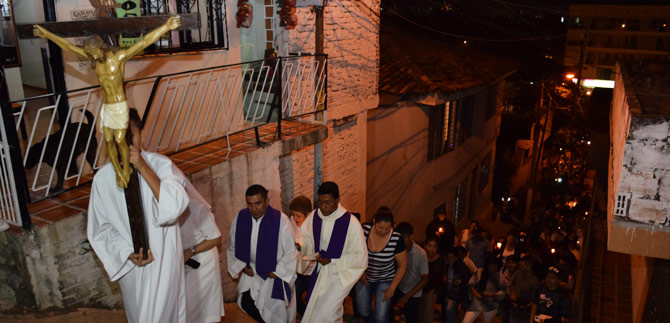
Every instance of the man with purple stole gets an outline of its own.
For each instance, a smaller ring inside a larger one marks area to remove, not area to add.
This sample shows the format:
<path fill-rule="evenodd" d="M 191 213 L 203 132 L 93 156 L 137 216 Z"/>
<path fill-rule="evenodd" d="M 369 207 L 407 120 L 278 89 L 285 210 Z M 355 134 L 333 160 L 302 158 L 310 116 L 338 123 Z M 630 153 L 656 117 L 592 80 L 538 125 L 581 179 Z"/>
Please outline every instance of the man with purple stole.
<path fill-rule="evenodd" d="M 228 271 L 233 278 L 239 278 L 238 287 L 238 304 L 240 308 L 258 322 L 295 322 L 296 305 L 295 301 L 294 285 L 296 277 L 296 270 L 297 252 L 295 246 L 295 239 L 290 226 L 290 221 L 287 216 L 280 211 L 269 206 L 267 195 L 268 191 L 261 185 L 251 185 L 245 193 L 247 207 L 239 212 L 231 225 L 227 249 Z"/>
<path fill-rule="evenodd" d="M 310 277 L 308 285 L 308 303 L 302 321 L 323 323 L 330 322 L 341 322 L 343 314 L 343 301 L 353 286 L 360 278 L 367 267 L 367 249 L 362 228 L 358 220 L 340 205 L 339 188 L 334 182 L 323 182 L 318 190 L 318 207 L 307 218 L 300 229 L 303 244 L 301 250 L 304 267 L 306 261 L 316 261 L 317 267 Z"/>

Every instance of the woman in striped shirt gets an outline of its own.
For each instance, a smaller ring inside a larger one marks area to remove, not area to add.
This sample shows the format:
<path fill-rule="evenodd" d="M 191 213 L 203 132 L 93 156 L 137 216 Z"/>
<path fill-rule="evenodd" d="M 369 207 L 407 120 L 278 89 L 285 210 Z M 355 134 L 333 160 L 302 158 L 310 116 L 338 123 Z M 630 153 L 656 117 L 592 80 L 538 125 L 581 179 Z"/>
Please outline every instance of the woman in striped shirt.
<path fill-rule="evenodd" d="M 363 227 L 367 242 L 368 256 L 368 268 L 355 287 L 357 309 L 366 322 L 386 323 L 391 321 L 391 300 L 397 287 L 404 276 L 407 264 L 407 257 L 403 240 L 400 234 L 393 231 L 393 215 L 388 207 L 382 206 L 375 213 L 372 224 L 364 224 Z M 371 307 L 373 295 L 375 299 L 374 313 L 372 313 Z"/>

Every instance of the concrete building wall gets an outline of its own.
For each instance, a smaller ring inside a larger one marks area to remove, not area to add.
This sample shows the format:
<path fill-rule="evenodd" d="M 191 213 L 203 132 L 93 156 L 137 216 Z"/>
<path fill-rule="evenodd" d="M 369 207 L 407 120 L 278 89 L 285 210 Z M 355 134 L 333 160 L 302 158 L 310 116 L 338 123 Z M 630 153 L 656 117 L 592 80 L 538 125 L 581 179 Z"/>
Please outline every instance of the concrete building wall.
<path fill-rule="evenodd" d="M 7 279 L 0 280 L 0 310 L 12 309 L 16 306 L 34 307 L 41 310 L 48 309 L 87 307 L 117 308 L 122 306 L 122 300 L 118 283 L 111 283 L 99 260 L 86 244 L 86 213 L 84 212 L 46 226 L 35 228 L 33 232 L 20 235 L 4 232 L 0 234 L 6 243 L 0 256 L 0 263 L 11 263 L 13 272 L 8 272 Z"/>
<path fill-rule="evenodd" d="M 428 161 L 428 137 L 429 109 L 440 108 L 419 105 L 405 101 L 388 108 L 380 108 L 368 112 L 367 191 L 367 214 L 371 215 L 382 205 L 389 206 L 394 213 L 396 222 L 407 221 L 413 224 L 417 239 L 425 238 L 424 231 L 429 222 L 433 219 L 434 209 L 446 203 L 448 218 L 453 219 L 455 204 L 456 187 L 466 179 L 466 190 L 467 210 L 461 219 L 477 218 L 492 213 L 491 192 L 495 155 L 495 142 L 499 132 L 500 115 L 499 110 L 489 119 L 485 119 L 485 106 L 488 102 L 486 91 L 479 91 L 475 99 L 472 137 L 455 150 Z M 481 162 L 491 153 L 491 164 L 486 187 L 479 193 Z"/>
<path fill-rule="evenodd" d="M 609 164 L 610 166 L 608 180 L 609 191 L 608 202 L 608 219 L 610 224 L 613 218 L 616 194 L 618 190 L 623 160 L 624 151 L 630 123 L 630 109 L 628 101 L 629 97 L 626 94 L 621 73 L 616 73 L 615 86 L 613 93 L 610 124 L 610 137 L 612 141 L 610 148 L 610 159 Z"/>
<path fill-rule="evenodd" d="M 636 93 L 625 68 L 618 68 L 612 102 L 610 133 L 611 138 L 608 177 L 608 250 L 650 257 L 670 259 L 670 252 L 667 247 L 670 242 L 670 230 L 667 226 L 670 221 L 670 188 L 668 184 L 670 173 L 670 161 L 668 163 L 667 138 L 670 133 L 670 118 L 643 114 Z M 620 211 L 617 215 L 617 206 Z"/>

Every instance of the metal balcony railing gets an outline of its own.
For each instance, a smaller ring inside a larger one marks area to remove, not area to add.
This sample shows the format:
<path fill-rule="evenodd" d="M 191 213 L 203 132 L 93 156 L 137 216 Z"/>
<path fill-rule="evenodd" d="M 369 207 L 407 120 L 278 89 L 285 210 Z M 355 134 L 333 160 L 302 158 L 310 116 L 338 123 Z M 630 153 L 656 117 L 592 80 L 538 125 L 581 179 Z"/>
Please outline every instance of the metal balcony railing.
<path fill-rule="evenodd" d="M 228 153 L 231 149 L 229 135 L 271 123 L 278 123 L 277 129 L 281 129 L 281 120 L 300 119 L 306 122 L 323 122 L 322 114 L 326 109 L 327 56 L 293 55 L 291 56 L 234 64 L 150 77 L 126 82 L 126 93 L 130 107 L 137 107 L 143 121 L 143 149 L 169 155 L 210 141 L 224 138 L 228 139 Z M 0 202 L 14 190 L 26 191 L 26 204 L 57 195 L 91 181 L 94 172 L 107 162 L 101 134 L 97 122 L 102 102 L 101 87 L 97 86 L 60 93 L 53 93 L 10 102 L 3 100 L 3 115 L 2 132 L 13 132 L 0 140 L 0 153 L 6 153 L 1 145 L 12 145 L 11 138 L 18 138 L 19 156 L 22 164 L 5 165 L 12 158 L 3 159 L 0 183 L 16 185 L 0 191 Z M 27 214 L 19 217 L 1 216 L 8 222 L 21 225 L 17 218 L 30 221 Z M 0 203 L 0 214 L 10 208 Z M 25 176 L 11 176 L 12 169 Z"/>

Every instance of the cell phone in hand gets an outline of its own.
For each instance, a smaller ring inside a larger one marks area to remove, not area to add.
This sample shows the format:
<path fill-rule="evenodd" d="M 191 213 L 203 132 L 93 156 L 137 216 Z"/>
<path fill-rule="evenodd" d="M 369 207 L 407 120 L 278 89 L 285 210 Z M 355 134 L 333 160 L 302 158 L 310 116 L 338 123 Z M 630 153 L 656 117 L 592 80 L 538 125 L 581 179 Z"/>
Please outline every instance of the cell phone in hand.
<path fill-rule="evenodd" d="M 191 258 L 189 258 L 185 263 L 185 264 L 194 269 L 198 269 L 200 265 L 201 264 L 197 261 Z"/>

